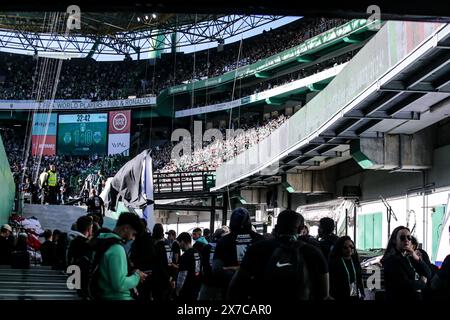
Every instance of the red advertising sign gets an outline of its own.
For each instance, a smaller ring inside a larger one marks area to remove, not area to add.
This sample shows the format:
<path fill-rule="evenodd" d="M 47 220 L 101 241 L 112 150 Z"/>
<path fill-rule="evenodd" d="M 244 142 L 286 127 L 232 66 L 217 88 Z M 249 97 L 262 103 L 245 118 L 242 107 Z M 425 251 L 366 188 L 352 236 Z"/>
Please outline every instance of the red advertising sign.
<path fill-rule="evenodd" d="M 130 133 L 131 117 L 131 110 L 124 110 L 120 111 L 113 111 L 109 112 L 109 134 L 117 134 Z"/>
<path fill-rule="evenodd" d="M 51 156 L 56 155 L 56 136 L 32 135 L 32 155 L 35 156 L 40 155 L 42 149 L 42 155 L 45 156 Z"/>

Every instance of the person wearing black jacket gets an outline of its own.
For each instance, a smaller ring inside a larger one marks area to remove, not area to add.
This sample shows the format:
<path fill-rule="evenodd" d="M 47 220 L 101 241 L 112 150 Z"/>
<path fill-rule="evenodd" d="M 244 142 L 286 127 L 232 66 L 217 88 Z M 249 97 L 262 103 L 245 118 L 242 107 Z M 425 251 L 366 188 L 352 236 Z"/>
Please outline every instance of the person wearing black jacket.
<path fill-rule="evenodd" d="M 439 268 L 431 262 L 428 254 L 425 250 L 421 249 L 416 249 L 415 251 L 416 253 L 423 262 L 427 265 L 430 270 L 430 277 L 426 287 L 422 291 L 422 295 L 424 300 L 434 300 L 436 296 L 436 292 L 433 291 L 431 287 L 432 280 L 435 275 L 439 270 Z"/>
<path fill-rule="evenodd" d="M 354 300 L 363 299 L 365 295 L 359 258 L 353 241 L 347 236 L 342 236 L 335 244 L 330 254 L 329 266 L 330 278 L 330 295 L 336 300 Z"/>
<path fill-rule="evenodd" d="M 69 265 L 75 265 L 79 266 L 81 274 L 81 288 L 78 292 L 82 298 L 86 298 L 88 294 L 89 273 L 93 259 L 93 248 L 89 242 L 93 235 L 93 219 L 89 216 L 82 216 L 77 219 L 76 226 L 77 236 L 70 242 L 67 255 L 67 260 Z"/>
<path fill-rule="evenodd" d="M 45 230 L 43 235 L 44 235 L 45 240 L 43 244 L 41 245 L 40 250 L 42 259 L 42 263 L 40 263 L 44 266 L 52 266 L 55 264 L 56 258 L 56 246 L 54 242 L 52 240 L 52 231 L 48 229 L 46 230 Z"/>
<path fill-rule="evenodd" d="M 249 213 L 245 208 L 239 208 L 234 209 L 230 218 L 230 233 L 223 237 L 217 244 L 212 267 L 214 276 L 218 278 L 221 284 L 223 297 L 225 296 L 230 282 L 235 272 L 239 267 L 244 257 L 246 251 L 248 247 L 259 241 L 264 240 L 263 236 L 253 231 Z"/>
<path fill-rule="evenodd" d="M 329 299 L 329 281 L 328 264 L 320 249 L 315 246 L 300 240 L 298 234 L 303 223 L 304 219 L 299 213 L 291 210 L 284 210 L 278 216 L 277 223 L 273 231 L 274 239 L 259 241 L 248 248 L 242 263 L 232 279 L 227 295 L 227 299 L 239 301 L 245 300 L 258 301 L 264 300 L 269 301 L 277 301 L 306 300 L 322 300 Z M 302 265 L 293 265 L 302 261 Z M 293 259 L 285 260 L 288 256 Z"/>
<path fill-rule="evenodd" d="M 450 301 L 450 254 L 445 257 L 445 258 L 439 270 L 437 270 L 432 279 L 430 285 L 431 290 L 432 288 L 433 297 L 437 300 Z M 449 239 L 450 237 L 450 226 L 449 228 Z"/>
<path fill-rule="evenodd" d="M 433 296 L 435 299 L 448 301 L 450 298 L 450 255 L 447 255 L 442 264 L 441 267 L 436 273 L 432 279 L 430 288 L 433 290 Z"/>
<path fill-rule="evenodd" d="M 309 231 L 308 227 L 304 224 L 304 219 L 300 228 L 299 239 L 305 242 L 320 248 L 320 242 L 314 237 L 310 235 L 309 236 Z"/>
<path fill-rule="evenodd" d="M 200 253 L 201 257 L 202 271 L 201 275 L 202 283 L 199 294 L 198 300 L 220 300 L 224 298 L 221 294 L 220 286 L 216 278 L 213 274 L 212 270 L 213 260 L 217 243 L 220 239 L 228 233 L 225 229 L 220 228 L 215 231 L 210 243 L 207 244 Z"/>
<path fill-rule="evenodd" d="M 165 233 L 169 236 L 167 236 L 167 240 L 172 250 L 172 264 L 174 265 L 178 265 L 178 261 L 181 255 L 181 249 L 176 239 L 176 232 L 173 230 L 169 230 L 169 231 Z"/>
<path fill-rule="evenodd" d="M 192 245 L 192 237 L 186 232 L 182 232 L 177 239 L 184 254 L 180 257 L 179 270 L 176 283 L 176 295 L 178 301 L 188 302 L 192 302 L 197 300 L 201 284 L 201 258 L 199 253 Z"/>
<path fill-rule="evenodd" d="M 55 263 L 53 267 L 53 269 L 60 270 L 66 270 L 67 266 L 67 260 L 68 242 L 68 238 L 67 233 L 64 232 L 60 234 L 56 243 L 56 256 Z"/>
<path fill-rule="evenodd" d="M 28 235 L 24 232 L 20 233 L 19 234 L 14 249 L 11 254 L 11 268 L 14 269 L 29 269 L 30 267 L 30 255 L 28 251 L 27 241 Z"/>
<path fill-rule="evenodd" d="M 158 301 L 165 301 L 169 300 L 171 289 L 174 285 L 173 281 L 170 276 L 171 272 L 172 260 L 172 251 L 169 244 L 164 237 L 164 230 L 162 224 L 158 223 L 154 225 L 153 232 L 153 242 L 157 264 L 155 266 L 159 266 L 152 271 L 152 290 L 153 300 Z"/>
<path fill-rule="evenodd" d="M 403 226 L 399 226 L 393 231 L 388 243 L 387 248 L 381 262 L 384 268 L 384 278 L 386 294 L 386 299 L 392 301 L 398 301 L 402 300 L 407 301 L 422 300 L 421 290 L 425 288 L 427 283 L 430 279 L 430 272 L 429 268 L 418 256 L 415 252 L 412 247 L 410 230 Z"/>
<path fill-rule="evenodd" d="M 320 240 L 319 243 L 322 251 L 326 259 L 329 259 L 330 252 L 335 244 L 339 238 L 333 232 L 335 228 L 335 224 L 334 220 L 328 217 L 325 217 L 319 220 L 319 228 L 318 232 Z"/>
<path fill-rule="evenodd" d="M 151 301 L 152 285 L 153 271 L 154 269 L 157 275 L 156 267 L 160 269 L 164 266 L 155 265 L 158 262 L 156 258 L 155 248 L 153 245 L 153 240 L 151 232 L 147 231 L 147 221 L 141 218 L 141 222 L 145 231 L 137 236 L 131 247 L 130 254 L 130 261 L 133 267 L 149 275 L 146 279 L 138 285 L 137 289 L 139 294 L 139 300 L 146 301 Z"/>
<path fill-rule="evenodd" d="M 13 250 L 14 246 L 14 238 L 12 235 L 12 227 L 7 224 L 5 224 L 1 226 L 0 231 L 0 265 L 9 265 L 11 262 L 11 254 Z"/>

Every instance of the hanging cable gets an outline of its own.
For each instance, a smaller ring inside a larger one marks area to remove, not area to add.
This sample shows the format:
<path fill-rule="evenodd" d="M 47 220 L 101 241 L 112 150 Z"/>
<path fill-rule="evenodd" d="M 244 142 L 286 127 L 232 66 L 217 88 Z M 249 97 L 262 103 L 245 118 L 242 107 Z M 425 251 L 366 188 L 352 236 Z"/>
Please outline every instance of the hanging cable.
<path fill-rule="evenodd" d="M 233 81 L 233 86 L 232 90 L 231 101 L 235 100 L 234 99 L 234 96 L 236 84 L 237 74 L 237 70 L 240 59 L 243 41 L 242 35 L 241 37 L 240 43 L 239 47 L 238 52 L 235 69 L 235 73 Z M 230 109 L 229 122 L 229 128 L 227 129 L 231 130 L 231 126 L 232 116 L 233 107 L 232 105 Z M 229 185 L 227 185 L 227 192 L 228 196 L 229 208 L 231 208 L 231 201 L 230 194 Z"/>
<path fill-rule="evenodd" d="M 33 89 L 35 100 L 38 106 L 36 111 L 32 113 L 34 118 L 36 113 L 42 113 L 44 118 L 46 115 L 46 122 L 43 135 L 45 140 L 42 142 L 46 141 L 54 103 L 60 76 L 63 60 L 59 59 L 43 58 L 39 60 L 39 56 L 36 63 L 36 75 L 34 80 Z M 45 30 L 46 26 L 43 26 L 44 30 L 51 34 L 64 32 L 65 16 L 58 13 L 51 13 L 49 16 L 49 23 L 48 30 Z M 39 140 L 38 145 L 38 149 L 39 153 L 36 159 L 37 166 L 33 166 L 31 172 L 34 182 L 36 182 L 39 174 L 44 148 L 39 148 Z M 32 132 L 28 127 L 28 140 L 24 152 L 25 165 L 27 165 L 31 150 Z M 48 109 L 45 105 L 41 105 L 41 101 L 45 101 L 48 97 L 49 103 Z M 66 38 L 68 35 L 68 29 L 66 28 L 64 35 Z M 24 170 L 21 181 L 23 181 L 26 172 Z"/>

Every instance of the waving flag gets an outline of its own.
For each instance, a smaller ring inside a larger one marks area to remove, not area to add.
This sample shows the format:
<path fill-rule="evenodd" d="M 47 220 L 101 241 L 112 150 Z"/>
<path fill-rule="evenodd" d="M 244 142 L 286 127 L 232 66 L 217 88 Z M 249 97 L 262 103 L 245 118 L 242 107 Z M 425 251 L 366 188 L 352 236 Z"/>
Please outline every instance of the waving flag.
<path fill-rule="evenodd" d="M 127 209 L 137 213 L 141 218 L 145 218 L 148 224 L 148 228 L 153 228 L 154 223 L 153 206 L 154 199 L 153 192 L 152 159 L 149 150 L 145 150 L 134 158 L 126 163 L 111 180 L 109 192 L 104 202 L 110 210 L 115 211 L 117 206 L 117 202 L 120 200 Z"/>
<path fill-rule="evenodd" d="M 142 180 L 141 178 L 142 184 L 143 196 L 147 201 L 148 205 L 145 208 L 143 212 L 143 218 L 147 220 L 147 229 L 152 230 L 155 223 L 154 218 L 154 211 L 153 184 L 152 163 L 152 159 L 149 152 L 143 161 L 144 161 L 143 165 Z"/>

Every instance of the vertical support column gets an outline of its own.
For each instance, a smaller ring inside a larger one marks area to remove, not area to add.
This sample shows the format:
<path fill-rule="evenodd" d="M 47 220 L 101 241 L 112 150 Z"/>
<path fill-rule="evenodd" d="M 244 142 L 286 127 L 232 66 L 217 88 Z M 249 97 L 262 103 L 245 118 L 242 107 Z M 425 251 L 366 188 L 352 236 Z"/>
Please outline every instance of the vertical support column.
<path fill-rule="evenodd" d="M 288 210 L 292 210 L 292 194 L 289 192 L 287 192 L 287 208 Z"/>
<path fill-rule="evenodd" d="M 427 238 L 428 234 L 427 221 L 427 214 L 426 195 L 426 187 L 427 179 L 425 170 L 423 170 L 422 173 L 423 182 L 422 193 L 422 198 L 423 218 L 423 242 L 422 242 L 424 250 L 428 250 L 427 244 L 428 244 Z"/>
<path fill-rule="evenodd" d="M 223 194 L 222 200 L 223 198 L 222 220 L 222 224 L 224 227 L 227 223 L 227 219 L 228 205 L 228 194 L 229 193 L 225 192 Z"/>
<path fill-rule="evenodd" d="M 215 215 L 216 199 L 216 195 L 212 195 L 211 198 L 211 206 L 212 208 L 210 214 L 210 230 L 211 234 L 213 234 L 215 229 Z"/>
<path fill-rule="evenodd" d="M 356 247 L 357 243 L 356 245 L 357 228 L 357 214 L 356 201 L 353 207 L 353 213 L 354 217 L 353 222 L 354 220 L 353 226 L 354 230 L 353 231 L 353 241 Z"/>
<path fill-rule="evenodd" d="M 345 234 L 347 237 L 348 233 L 348 208 L 346 208 L 345 211 Z"/>

